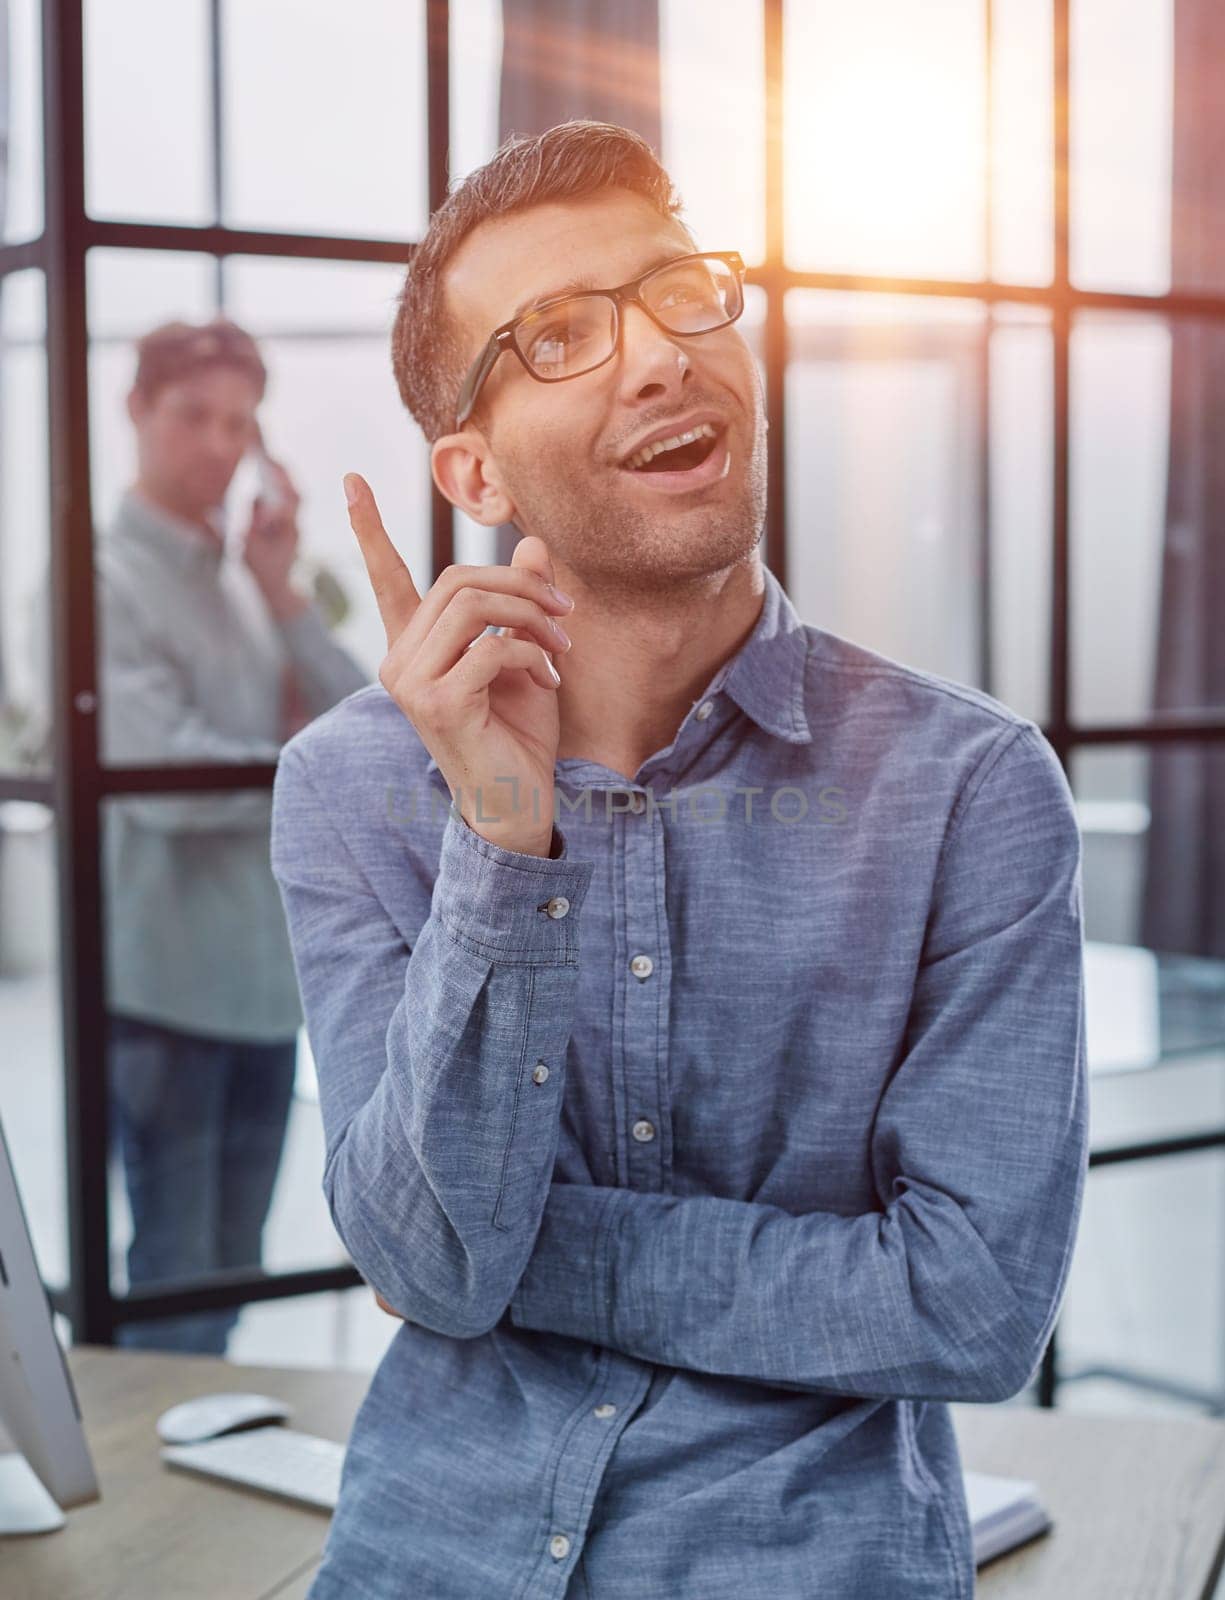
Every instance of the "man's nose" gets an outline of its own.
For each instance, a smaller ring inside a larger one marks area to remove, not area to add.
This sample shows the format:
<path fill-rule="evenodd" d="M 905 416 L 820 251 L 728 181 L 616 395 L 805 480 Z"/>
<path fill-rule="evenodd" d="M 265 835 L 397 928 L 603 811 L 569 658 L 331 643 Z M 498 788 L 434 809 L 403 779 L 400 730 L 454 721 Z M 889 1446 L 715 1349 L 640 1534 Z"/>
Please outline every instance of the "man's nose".
<path fill-rule="evenodd" d="M 681 342 L 658 325 L 640 305 L 621 305 L 621 386 L 626 399 L 664 398 L 669 392 L 679 393 L 691 362 Z"/>

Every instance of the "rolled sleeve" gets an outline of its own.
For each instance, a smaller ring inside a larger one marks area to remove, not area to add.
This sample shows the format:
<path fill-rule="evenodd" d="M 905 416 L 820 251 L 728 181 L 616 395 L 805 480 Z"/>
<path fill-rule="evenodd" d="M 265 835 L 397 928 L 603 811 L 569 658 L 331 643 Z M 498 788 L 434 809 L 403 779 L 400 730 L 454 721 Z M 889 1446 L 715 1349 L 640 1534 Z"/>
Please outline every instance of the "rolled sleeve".
<path fill-rule="evenodd" d="M 298 737 L 281 756 L 274 792 L 272 862 L 282 897 L 319 1084 L 326 1143 L 323 1186 L 336 1229 L 365 1278 L 407 1319 L 453 1337 L 475 1337 L 499 1322 L 530 1249 L 555 1162 L 569 1037 L 578 993 L 577 917 L 594 869 L 592 862 L 545 861 L 490 845 L 451 813 L 427 912 L 407 938 L 378 895 L 321 796 L 341 786 L 313 782 Z M 540 907 L 564 894 L 570 903 L 564 916 L 552 917 Z"/>

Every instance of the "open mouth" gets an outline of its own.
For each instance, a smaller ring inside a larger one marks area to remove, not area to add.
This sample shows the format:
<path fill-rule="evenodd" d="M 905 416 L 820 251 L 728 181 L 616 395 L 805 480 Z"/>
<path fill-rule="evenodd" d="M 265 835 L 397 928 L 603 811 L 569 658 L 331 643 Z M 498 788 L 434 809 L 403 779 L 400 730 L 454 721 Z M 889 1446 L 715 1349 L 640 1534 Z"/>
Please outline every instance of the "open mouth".
<path fill-rule="evenodd" d="M 719 479 L 726 475 L 730 459 L 726 446 L 726 425 L 704 422 L 682 433 L 643 447 L 622 464 L 622 470 L 658 488 L 691 488 Z"/>
<path fill-rule="evenodd" d="M 629 458 L 625 464 L 630 470 L 646 472 L 688 470 L 702 463 L 712 451 L 717 438 L 717 430 L 712 423 L 702 423 L 687 431 L 645 446 Z"/>

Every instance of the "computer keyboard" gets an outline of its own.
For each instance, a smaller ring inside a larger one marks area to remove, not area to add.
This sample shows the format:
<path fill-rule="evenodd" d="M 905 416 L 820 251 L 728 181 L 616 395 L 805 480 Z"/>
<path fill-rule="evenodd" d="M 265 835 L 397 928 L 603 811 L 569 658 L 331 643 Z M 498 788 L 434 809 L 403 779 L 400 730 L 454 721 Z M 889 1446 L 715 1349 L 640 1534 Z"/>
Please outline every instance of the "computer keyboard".
<path fill-rule="evenodd" d="M 160 1457 L 170 1466 L 212 1477 L 330 1511 L 337 1503 L 345 1445 L 274 1424 L 234 1432 L 194 1444 L 163 1446 Z"/>

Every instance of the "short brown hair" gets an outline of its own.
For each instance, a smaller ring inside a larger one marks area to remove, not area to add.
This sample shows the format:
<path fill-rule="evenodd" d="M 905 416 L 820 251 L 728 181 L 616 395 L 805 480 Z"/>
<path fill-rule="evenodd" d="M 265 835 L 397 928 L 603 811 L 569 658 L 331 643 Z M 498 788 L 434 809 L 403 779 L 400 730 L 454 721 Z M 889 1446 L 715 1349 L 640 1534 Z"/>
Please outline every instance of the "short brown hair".
<path fill-rule="evenodd" d="M 226 317 L 219 316 L 203 324 L 174 321 L 158 326 L 137 341 L 137 366 L 134 387 L 148 401 L 165 385 L 181 379 L 197 371 L 219 366 L 234 367 L 246 373 L 256 386 L 261 401 L 266 390 L 267 372 L 252 336 Z"/>
<path fill-rule="evenodd" d="M 544 203 L 580 199 L 615 186 L 646 198 L 663 217 L 675 218 L 682 205 L 669 177 L 646 140 L 626 127 L 585 119 L 575 119 L 554 126 L 536 137 L 509 137 L 486 164 L 469 174 L 436 210 L 408 265 L 392 330 L 392 366 L 400 397 L 431 443 L 454 427 L 454 407 L 466 368 L 464 341 L 446 302 L 443 271 L 465 238 L 482 222 Z"/>

